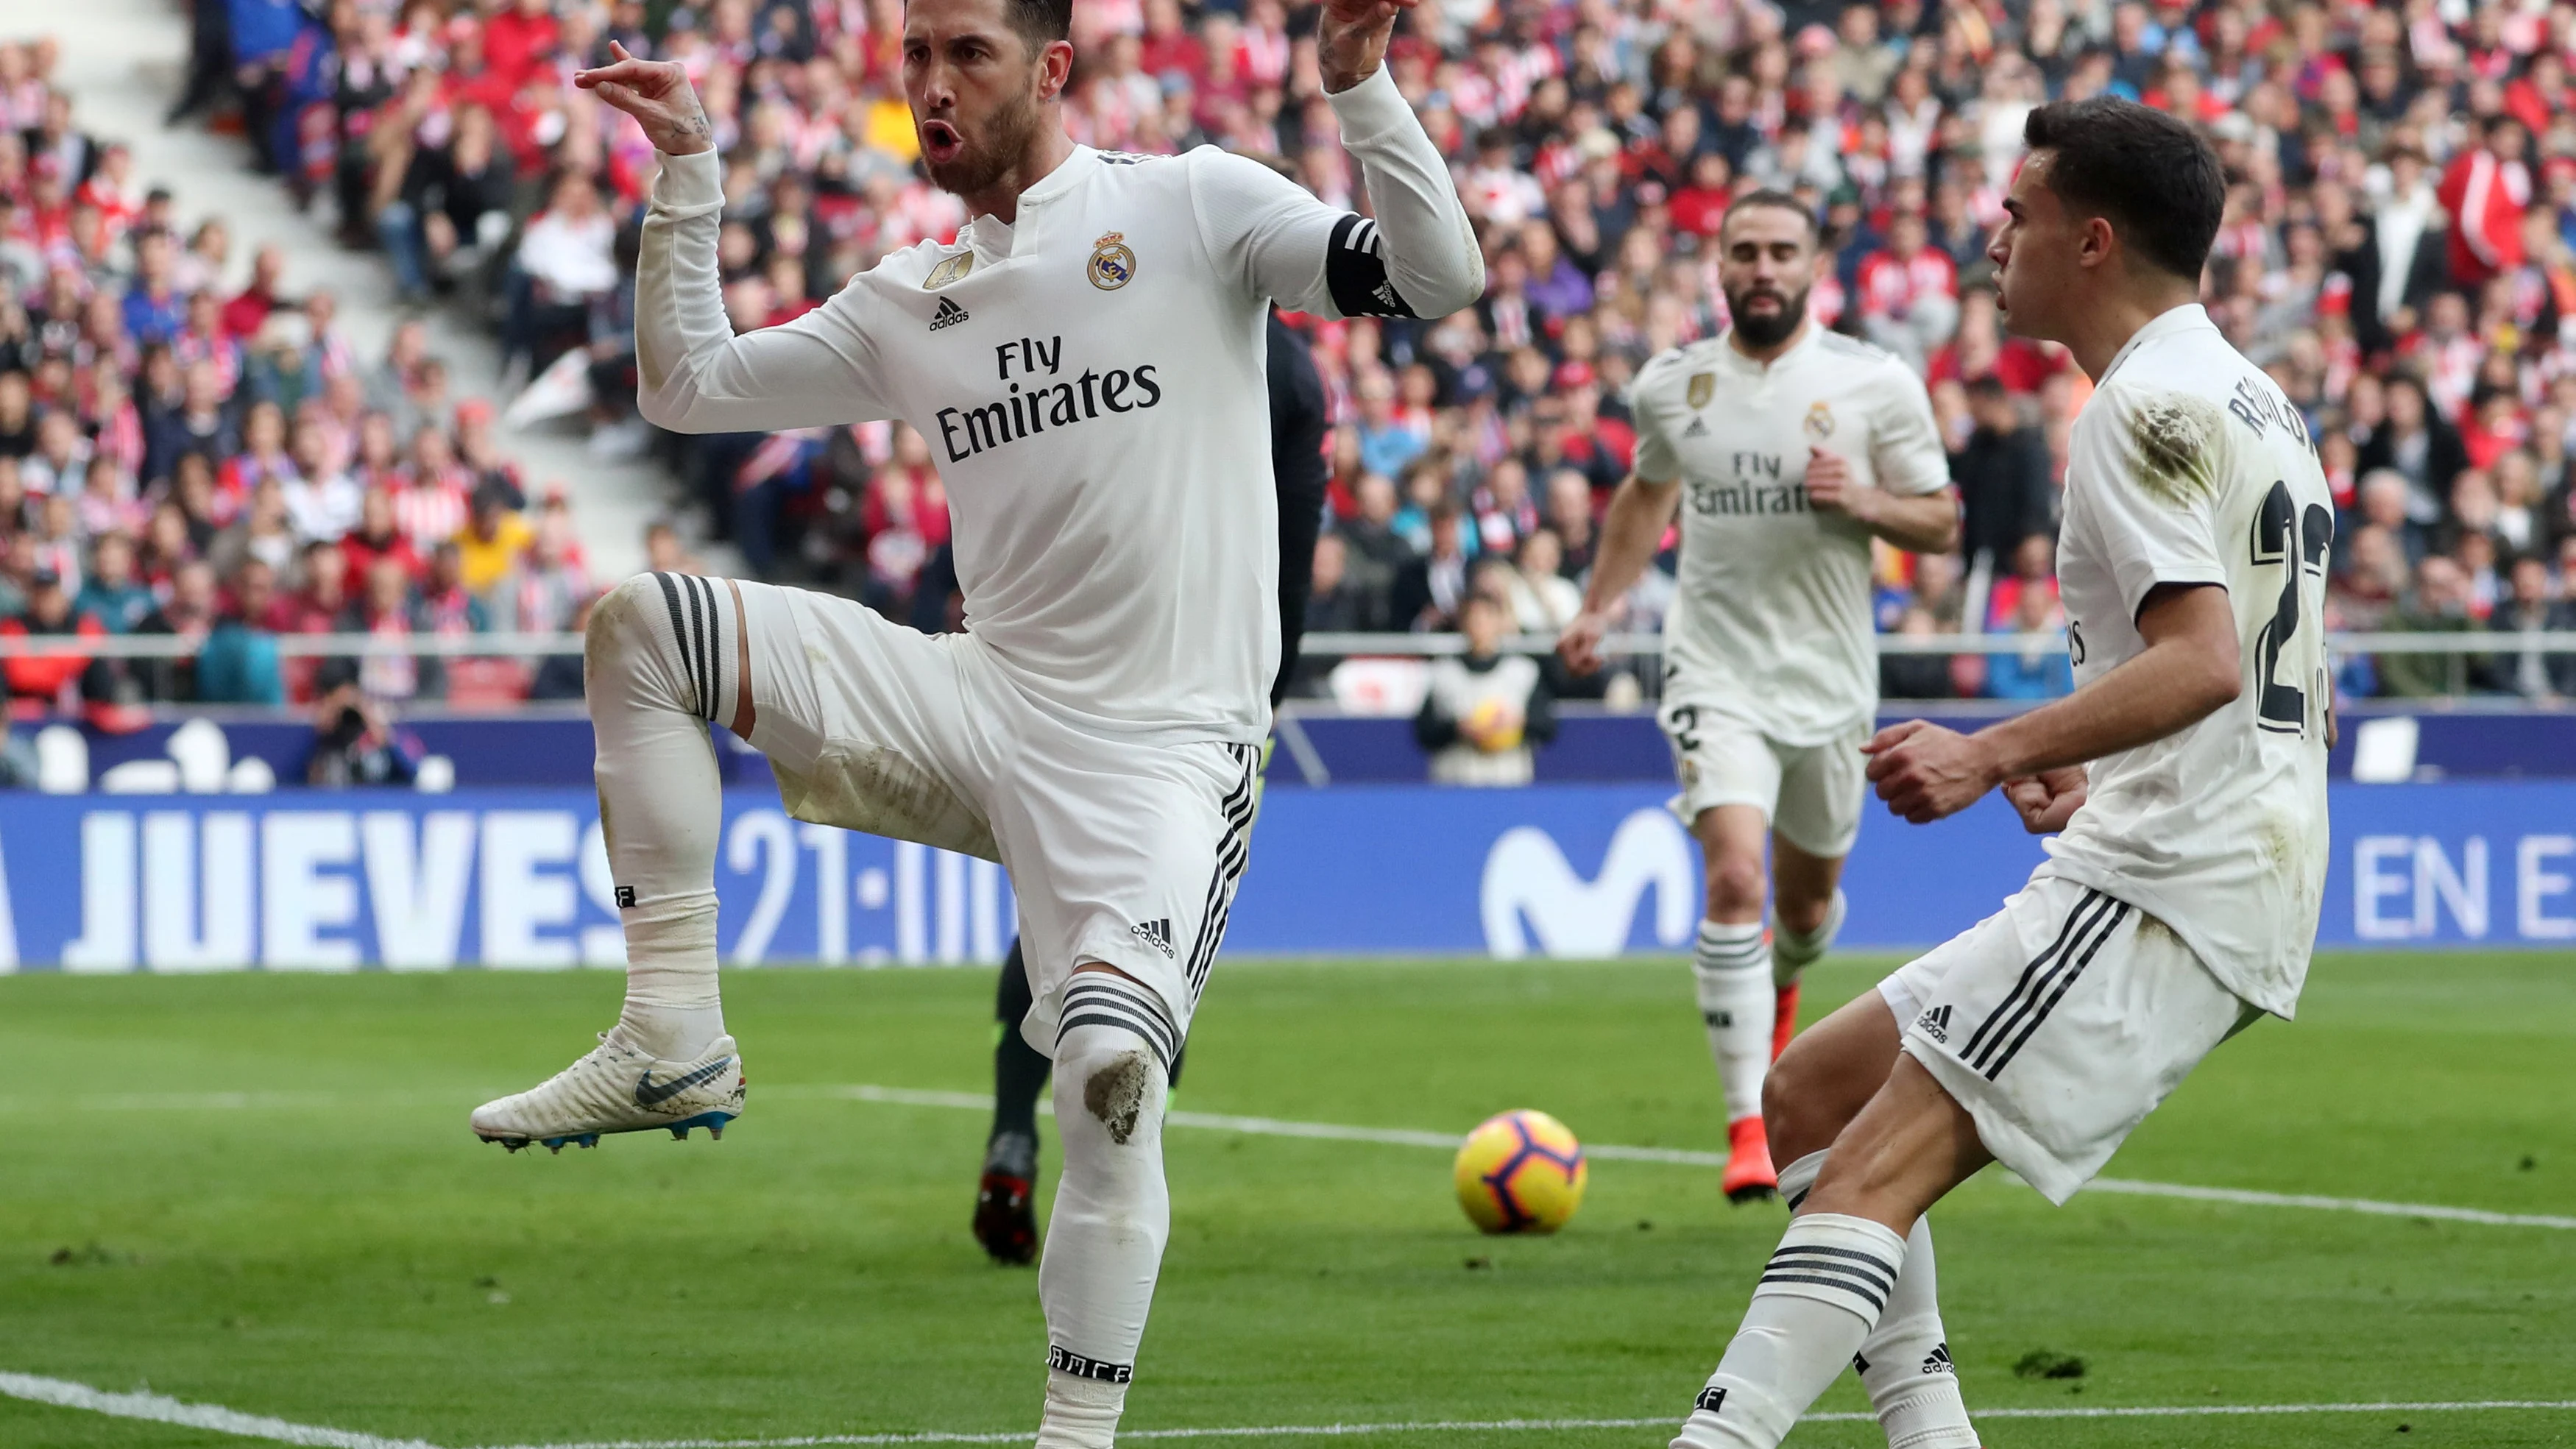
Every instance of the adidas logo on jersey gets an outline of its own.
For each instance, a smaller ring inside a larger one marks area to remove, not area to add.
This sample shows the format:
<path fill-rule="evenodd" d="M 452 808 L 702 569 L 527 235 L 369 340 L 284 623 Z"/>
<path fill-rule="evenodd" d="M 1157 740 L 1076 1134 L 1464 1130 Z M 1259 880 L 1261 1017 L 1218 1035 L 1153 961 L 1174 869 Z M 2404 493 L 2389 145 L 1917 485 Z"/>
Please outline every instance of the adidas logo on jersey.
<path fill-rule="evenodd" d="M 1952 1015 L 1952 1007 L 1944 1003 L 1926 1011 L 1919 1017 L 1916 1025 L 1919 1030 L 1936 1042 L 1946 1045 L 1948 1030 Z"/>
<path fill-rule="evenodd" d="M 1682 436 L 1687 438 L 1708 436 L 1710 432 L 1703 419 L 1695 416 L 1684 430 Z"/>
<path fill-rule="evenodd" d="M 1925 1375 L 1950 1374 L 1955 1375 L 1956 1370 L 1946 1343 L 1942 1342 L 1924 1359 L 1920 1372 Z"/>
<path fill-rule="evenodd" d="M 1175 956 L 1169 917 L 1137 924 L 1132 929 L 1134 934 L 1170 958 Z"/>
<path fill-rule="evenodd" d="M 953 298 L 941 297 L 929 325 L 929 330 L 934 332 L 969 320 L 969 313 L 955 302 Z"/>

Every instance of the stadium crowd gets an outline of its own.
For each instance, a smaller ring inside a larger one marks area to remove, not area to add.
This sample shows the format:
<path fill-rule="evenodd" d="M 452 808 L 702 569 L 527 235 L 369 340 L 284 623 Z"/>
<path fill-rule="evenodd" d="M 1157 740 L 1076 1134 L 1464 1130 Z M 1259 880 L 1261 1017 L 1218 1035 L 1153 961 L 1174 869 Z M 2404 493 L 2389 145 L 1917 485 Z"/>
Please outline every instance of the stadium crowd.
<path fill-rule="evenodd" d="M 2205 285 L 2213 316 L 2301 404 L 2338 495 L 2329 626 L 2499 635 L 2576 623 L 2576 123 L 2567 103 L 2576 3 L 1898 0 L 1881 6 L 1726 0 L 1425 0 L 1398 35 L 1394 73 L 1452 159 L 1488 256 L 1489 296 L 1438 323 L 1295 320 L 1311 337 L 1337 420 L 1309 626 L 1323 631 L 1451 629 L 1471 591 L 1504 599 L 1519 630 L 1548 633 L 1573 610 L 1601 508 L 1631 460 L 1622 388 L 1645 357 L 1725 326 L 1710 240 L 1729 198 L 1753 185 L 1790 189 L 1815 207 L 1831 255 L 1809 303 L 1817 321 L 1884 346 L 1923 371 L 1953 452 L 1967 523 L 1958 556 L 1880 555 L 1879 625 L 1911 637 L 2054 628 L 2053 538 L 2069 426 L 2088 385 L 2062 354 L 2003 334 L 1982 249 L 2034 103 L 2110 91 L 2189 116 L 2208 130 L 2232 177 L 2229 211 Z M 205 293 L 221 223 L 178 237 L 166 198 L 136 194 L 119 150 L 84 140 L 42 78 L 43 47 L 0 49 L 0 106 L 22 139 L 0 157 L 0 266 L 17 300 L 1 321 L 0 453 L 21 455 L 6 506 L 11 589 L 80 575 L 97 625 L 194 608 L 242 617 L 243 557 L 268 564 L 278 620 L 401 618 L 404 629 L 577 623 L 579 546 L 559 506 L 517 514 L 522 484 L 490 449 L 487 411 L 450 408 L 416 340 L 365 363 L 331 341 L 326 297 L 300 330 L 273 322 L 274 265 L 239 299 Z M 522 375 L 582 373 L 603 444 L 633 445 L 631 248 L 655 158 L 633 125 L 567 84 L 612 41 L 687 65 L 717 127 L 730 199 L 719 255 L 740 329 L 788 321 L 891 248 L 953 233 L 963 212 L 921 178 L 898 80 L 900 0 L 330 0 L 196 0 L 198 56 L 180 112 L 235 94 L 256 153 L 303 198 L 334 197 L 346 241 L 383 248 L 404 293 L 487 307 Z M 1318 90 L 1311 9 L 1274 0 L 1078 0 L 1068 120 L 1082 142 L 1150 154 L 1209 142 L 1274 157 L 1334 205 L 1366 204 Z M 941 483 L 922 440 L 898 424 L 656 440 L 758 573 L 846 590 L 925 628 L 959 622 Z M 2486 637 L 2457 655 L 2355 657 L 2340 682 L 2350 694 L 2576 694 L 2576 660 Z M 1891 655 L 1890 695 L 2041 697 L 2069 687 L 2060 656 Z M 1629 628 L 1655 628 L 1672 589 L 1666 568 L 1631 593 Z M 179 537 L 221 575 L 183 584 Z M 100 559 L 82 540 L 124 529 L 135 542 Z"/>
<path fill-rule="evenodd" d="M 236 286 L 230 229 L 220 216 L 184 220 L 179 197 L 139 180 L 126 147 L 84 133 L 67 94 L 51 86 L 52 44 L 0 41 L 0 538 L 0 636 L 166 634 L 199 641 L 193 657 L 130 660 L 68 653 L 10 658 L 1 668 L 13 716 L 73 708 L 112 724 L 151 702 L 322 704 L 351 687 L 377 703 L 443 698 L 579 697 L 579 659 L 443 661 L 391 653 L 329 661 L 280 654 L 278 635 L 332 633 L 398 636 L 576 628 L 594 592 L 561 485 L 536 490 L 497 446 L 492 405 L 456 396 L 419 320 L 400 324 L 384 357 L 362 357 L 340 334 L 332 293 L 294 288 L 283 251 L 262 247 Z"/>

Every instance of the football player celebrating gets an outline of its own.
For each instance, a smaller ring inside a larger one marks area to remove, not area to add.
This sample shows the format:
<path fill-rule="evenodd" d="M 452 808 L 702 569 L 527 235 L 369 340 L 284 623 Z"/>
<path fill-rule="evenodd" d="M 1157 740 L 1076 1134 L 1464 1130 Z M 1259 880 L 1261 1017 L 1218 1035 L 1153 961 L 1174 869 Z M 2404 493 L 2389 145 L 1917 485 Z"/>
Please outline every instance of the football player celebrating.
<path fill-rule="evenodd" d="M 599 1047 L 539 1087 L 476 1109 L 473 1130 L 503 1143 L 580 1141 L 616 1131 L 722 1125 L 743 1109 L 743 1075 L 718 1004 L 713 868 L 722 798 L 707 722 L 726 726 L 768 755 L 791 815 L 998 860 L 1011 872 L 1035 1000 L 1020 1031 L 1051 1058 L 1064 1167 L 1039 1284 L 1051 1341 L 1039 1445 L 1063 1449 L 1112 1443 L 1169 1230 L 1160 1136 L 1169 1070 L 1207 977 L 1241 869 L 1279 639 L 1263 337 L 1269 301 L 1320 314 L 1444 315 L 1481 294 L 1482 262 L 1446 166 L 1382 62 L 1401 0 L 1330 0 L 1318 25 L 1319 69 L 1376 217 L 1337 212 L 1257 162 L 1208 148 L 1171 158 L 1102 154 L 1064 131 L 1071 0 L 910 0 L 901 73 L 930 179 L 963 199 L 970 218 L 955 240 L 899 250 L 795 322 L 734 337 L 718 285 L 722 167 L 683 66 L 624 56 L 575 80 L 637 119 L 662 156 L 638 260 L 639 410 L 656 425 L 687 432 L 776 430 L 901 416 L 932 442 L 948 491 L 969 632 L 932 636 L 895 626 L 854 601 L 755 583 L 648 573 L 618 586 L 593 612 L 586 656 L 599 797 L 629 962 L 625 1010 Z"/>
<path fill-rule="evenodd" d="M 1827 950 L 1845 914 L 1838 879 L 1858 829 L 1865 790 L 1861 753 L 1879 702 L 1870 600 L 1872 538 L 1931 553 L 1955 546 L 1958 514 L 1945 453 L 1922 381 L 1893 355 L 1819 327 L 1806 316 L 1820 240 L 1812 214 L 1786 193 L 1757 190 L 1733 202 L 1718 231 L 1719 277 L 1732 324 L 1725 334 L 1659 355 L 1638 374 L 1631 397 L 1638 438 L 1634 472 L 1612 496 L 1583 610 L 1564 630 L 1559 652 L 1574 671 L 1591 672 L 1616 605 L 1649 565 L 1678 507 L 1681 518 L 1679 596 L 1667 620 L 1661 721 L 1675 753 L 1682 789 L 1673 806 L 1702 845 L 1707 904 L 1694 955 L 1697 994 L 1725 1099 L 1731 1155 L 1720 1184 L 1731 1201 L 1770 1197 L 1777 1183 L 1762 1116 L 1763 1078 L 1795 1027 L 1799 974 Z"/>
<path fill-rule="evenodd" d="M 2223 338 L 2196 300 L 2226 194 L 2218 157 L 2182 120 L 2104 96 L 2040 107 L 2025 122 L 2029 149 L 1989 252 L 2012 330 L 2064 344 L 2097 387 L 2074 424 L 2058 567 L 2077 691 L 1970 736 L 1914 720 L 1872 738 L 1868 773 L 1891 812 L 1918 824 L 1951 815 L 1999 786 L 2034 833 L 2058 832 L 2027 885 L 1984 922 L 1903 968 L 1794 1042 L 1775 1070 L 1768 1107 L 1794 1217 L 1674 1449 L 1775 1446 L 1844 1364 L 1857 1362 L 1891 1443 L 1934 1449 L 1974 1446 L 1941 1334 L 1924 1212 L 1994 1159 L 2060 1204 L 2097 1173 L 2127 1134 L 2220 1042 L 2263 1014 L 2292 1014 L 2313 946 L 2328 852 L 2326 762 L 2332 722 L 2321 616 L 2333 519 L 2331 496 L 2297 405 Z"/>

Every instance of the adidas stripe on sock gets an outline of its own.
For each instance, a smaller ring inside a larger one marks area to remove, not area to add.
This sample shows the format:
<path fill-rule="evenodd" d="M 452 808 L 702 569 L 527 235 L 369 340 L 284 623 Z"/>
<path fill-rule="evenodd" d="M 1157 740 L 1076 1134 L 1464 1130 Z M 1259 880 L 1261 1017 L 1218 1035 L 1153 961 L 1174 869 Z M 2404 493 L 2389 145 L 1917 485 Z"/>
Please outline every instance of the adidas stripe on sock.
<path fill-rule="evenodd" d="M 1693 962 L 1698 1002 L 1708 1033 L 1712 1057 L 1720 1076 L 1729 1122 L 1761 1114 L 1762 1083 L 1769 1067 L 1776 1003 L 1770 955 L 1760 923 L 1701 922 Z"/>
<path fill-rule="evenodd" d="M 1848 914 L 1848 901 L 1843 891 L 1836 887 L 1825 920 L 1815 931 L 1808 933 L 1793 932 L 1773 921 L 1771 951 L 1776 983 L 1785 987 L 1830 949 Z"/>
<path fill-rule="evenodd" d="M 1181 1033 L 1173 1027 L 1159 995 L 1127 977 L 1104 971 L 1077 971 L 1064 993 L 1057 1031 L 1058 1043 L 1076 1026 L 1090 1024 L 1123 1028 L 1146 1040 L 1168 1080 L 1181 1046 Z"/>
<path fill-rule="evenodd" d="M 1869 1326 L 1883 1313 L 1904 1257 L 1904 1241 L 1882 1225 L 1859 1218 L 1820 1213 L 1796 1218 L 1765 1268 L 1754 1294 L 1756 1300 L 1773 1295 L 1801 1296 L 1845 1308 Z"/>
<path fill-rule="evenodd" d="M 1674 1449 L 1776 1449 L 1798 1418 L 1853 1358 L 1879 1318 L 1905 1261 L 1905 1240 L 1881 1224 L 1857 1217 L 1819 1213 L 1794 1217 L 1756 1287 L 1741 1326 L 1673 1444 Z"/>

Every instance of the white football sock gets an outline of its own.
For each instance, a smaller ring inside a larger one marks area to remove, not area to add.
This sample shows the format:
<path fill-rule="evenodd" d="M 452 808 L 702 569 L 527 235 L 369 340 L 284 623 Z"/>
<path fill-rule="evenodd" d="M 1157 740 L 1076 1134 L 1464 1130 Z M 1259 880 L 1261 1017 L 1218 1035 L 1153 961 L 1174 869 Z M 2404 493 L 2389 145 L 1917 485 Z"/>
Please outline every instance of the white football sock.
<path fill-rule="evenodd" d="M 1169 1226 L 1169 1203 L 1160 1149 L 1170 1064 L 1179 1042 L 1155 993 L 1127 978 L 1097 971 L 1077 973 L 1061 1007 L 1052 1088 L 1062 1164 L 1039 1276 L 1050 1341 L 1047 1411 L 1037 1442 L 1041 1449 L 1104 1449 L 1111 1443 L 1148 1313 Z"/>
<path fill-rule="evenodd" d="M 1127 1383 L 1096 1380 L 1058 1370 L 1050 1369 L 1042 1419 L 1034 1449 L 1111 1449 L 1126 1393 Z"/>
<path fill-rule="evenodd" d="M 1761 1114 L 1762 1087 L 1770 1059 L 1776 1001 L 1769 952 L 1760 923 L 1728 924 L 1702 921 L 1693 960 L 1698 999 L 1726 1101 L 1728 1122 Z"/>
<path fill-rule="evenodd" d="M 1829 950 L 1847 915 L 1848 903 L 1843 891 L 1836 887 L 1824 922 L 1812 933 L 1794 932 L 1772 920 L 1771 949 L 1776 985 L 1786 986 L 1797 979 L 1801 973 Z"/>
<path fill-rule="evenodd" d="M 595 776 L 609 861 L 628 949 L 628 987 L 615 1036 L 665 1061 L 691 1061 L 724 1032 L 717 982 L 714 865 L 722 818 L 721 778 L 706 724 L 714 712 L 730 718 L 741 644 L 732 591 L 725 583 L 678 575 L 646 574 L 627 579 L 597 602 L 586 637 L 585 685 L 596 737 Z"/>
<path fill-rule="evenodd" d="M 1904 1265 L 1906 1241 L 1881 1224 L 1857 1217 L 1820 1213 L 1794 1218 L 1755 1289 L 1745 1319 L 1670 1449 L 1775 1449 L 1799 1418 L 1853 1357 L 1885 1308 L 1887 1294 Z"/>
<path fill-rule="evenodd" d="M 1980 1441 L 1970 1421 L 1947 1346 L 1937 1300 L 1937 1274 L 1927 1215 L 1917 1220 L 1907 1240 L 1905 1259 L 1886 1309 L 1860 1349 L 1855 1362 L 1891 1449 L 1977 1449 Z"/>
<path fill-rule="evenodd" d="M 1782 1202 L 1794 1214 L 1812 1188 L 1829 1154 L 1823 1150 L 1805 1155 L 1778 1170 L 1778 1189 Z"/>
<path fill-rule="evenodd" d="M 1891 1449 L 1977 1449 L 1979 1442 L 1964 1406 L 1938 1310 L 1936 1265 L 1927 1216 L 1917 1221 L 1907 1240 L 1905 1257 L 1886 1307 L 1854 1360 Z M 1793 1214 L 1811 1190 L 1829 1154 L 1820 1152 L 1805 1155 L 1779 1172 L 1779 1192 Z"/>

